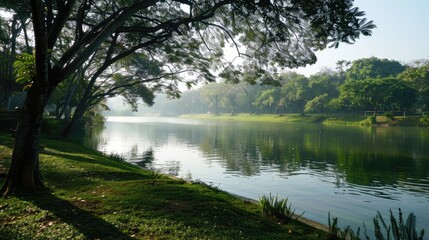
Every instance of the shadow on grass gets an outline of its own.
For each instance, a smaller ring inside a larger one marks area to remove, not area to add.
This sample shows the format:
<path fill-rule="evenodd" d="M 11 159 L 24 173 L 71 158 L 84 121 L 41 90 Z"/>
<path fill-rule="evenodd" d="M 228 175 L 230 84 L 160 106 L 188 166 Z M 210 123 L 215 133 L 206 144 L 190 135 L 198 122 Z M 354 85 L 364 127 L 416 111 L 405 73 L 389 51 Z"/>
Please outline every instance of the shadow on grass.
<path fill-rule="evenodd" d="M 308 239 L 308 235 L 313 233 L 314 229 L 300 225 L 297 229 L 301 230 L 289 234 L 286 227 L 270 221 L 261 216 L 256 205 L 238 200 L 224 193 L 187 184 L 164 184 L 149 186 L 137 181 L 123 184 L 115 189 L 115 193 L 119 196 L 124 196 L 131 191 L 133 194 L 121 199 L 115 199 L 109 200 L 118 202 L 121 208 L 127 208 L 127 206 L 134 206 L 132 212 L 146 213 L 146 219 L 154 217 L 161 219 L 168 219 L 173 225 L 186 226 L 200 233 L 204 232 L 206 239 L 285 239 L 285 235 L 289 239 Z M 288 226 L 295 226 L 300 223 L 296 223 Z M 254 210 L 245 210 L 250 208 Z"/>
<path fill-rule="evenodd" d="M 65 153 L 52 152 L 52 151 L 45 150 L 41 153 L 52 156 L 65 159 L 70 160 L 81 163 L 98 164 L 102 166 L 115 168 L 127 171 L 133 170 L 137 170 L 139 168 L 136 166 L 132 165 L 125 162 L 113 160 L 110 158 L 102 156 L 97 156 L 92 154 L 90 155 L 95 157 L 93 158 L 73 155 Z M 144 176 L 142 175 L 140 174 L 140 176 Z"/>
<path fill-rule="evenodd" d="M 115 226 L 96 216 L 90 212 L 82 209 L 65 200 L 58 198 L 47 191 L 43 191 L 34 195 L 22 196 L 21 199 L 33 203 L 41 209 L 48 211 L 67 224 L 71 225 L 81 233 L 88 239 L 132 239 L 131 237 L 117 229 Z"/>

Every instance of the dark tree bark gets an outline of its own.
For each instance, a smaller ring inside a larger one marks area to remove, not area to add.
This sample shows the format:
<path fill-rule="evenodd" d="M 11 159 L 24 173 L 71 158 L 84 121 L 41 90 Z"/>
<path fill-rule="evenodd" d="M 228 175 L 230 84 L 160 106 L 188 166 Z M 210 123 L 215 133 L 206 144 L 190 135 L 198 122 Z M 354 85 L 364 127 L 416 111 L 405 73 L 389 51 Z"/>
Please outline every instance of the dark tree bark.
<path fill-rule="evenodd" d="M 29 91 L 23 107 L 20 111 L 15 138 L 15 143 L 11 163 L 5 184 L 0 191 L 2 195 L 7 195 L 15 193 L 17 191 L 31 191 L 43 188 L 43 183 L 41 177 L 39 166 L 39 151 L 38 147 L 39 143 L 41 126 L 42 115 L 44 107 L 49 97 L 50 93 L 40 93 L 38 87 L 32 87 Z"/>
<path fill-rule="evenodd" d="M 47 42 L 47 30 L 44 21 L 44 8 L 41 0 L 33 0 L 31 3 L 36 52 L 35 58 L 36 62 L 35 71 L 32 77 L 32 84 L 27 94 L 27 97 L 21 110 L 19 115 L 15 138 L 15 142 L 11 164 L 6 181 L 0 192 L 1 195 L 7 195 L 12 194 L 17 191 L 33 191 L 43 187 L 43 183 L 41 177 L 39 163 L 39 153 L 38 149 L 41 129 L 41 122 L 44 108 L 54 87 L 50 86 L 48 79 L 48 64 L 49 58 Z"/>

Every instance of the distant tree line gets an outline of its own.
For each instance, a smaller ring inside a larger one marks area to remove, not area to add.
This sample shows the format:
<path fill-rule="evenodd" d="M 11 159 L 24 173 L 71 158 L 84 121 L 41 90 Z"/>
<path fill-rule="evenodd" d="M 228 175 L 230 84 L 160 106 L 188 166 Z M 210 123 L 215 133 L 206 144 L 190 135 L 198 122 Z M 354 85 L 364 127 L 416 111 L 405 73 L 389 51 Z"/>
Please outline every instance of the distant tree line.
<path fill-rule="evenodd" d="M 417 61 L 410 65 L 404 65 L 397 61 L 370 57 L 356 60 L 352 62 L 344 61 L 339 61 L 335 70 L 325 70 L 308 77 L 294 72 L 288 72 L 273 74 L 269 80 L 256 77 L 252 72 L 245 72 L 239 81 L 230 78 L 224 78 L 222 82 L 207 84 L 196 90 L 183 92 L 181 98 L 173 101 L 158 98 L 151 112 L 159 112 L 164 115 L 172 115 L 206 113 L 220 114 L 225 113 L 233 114 L 240 113 L 250 113 L 255 114 L 264 113 L 275 114 L 298 113 L 302 114 L 311 113 L 362 113 L 366 111 L 413 112 L 427 111 L 429 104 L 429 61 Z"/>

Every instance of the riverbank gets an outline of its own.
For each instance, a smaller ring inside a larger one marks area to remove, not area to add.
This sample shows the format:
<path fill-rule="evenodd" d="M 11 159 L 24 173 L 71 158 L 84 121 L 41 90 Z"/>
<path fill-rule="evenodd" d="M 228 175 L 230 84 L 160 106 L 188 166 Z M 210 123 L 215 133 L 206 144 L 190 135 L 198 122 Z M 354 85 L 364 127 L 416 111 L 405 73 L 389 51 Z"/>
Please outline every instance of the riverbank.
<path fill-rule="evenodd" d="M 181 180 L 173 179 L 155 172 L 141 169 L 112 157 L 108 157 L 76 144 L 54 139 L 43 139 L 41 143 L 43 147 L 40 157 L 42 174 L 48 190 L 34 194 L 17 197 L 0 198 L 0 239 L 324 239 L 325 233 L 296 221 L 282 225 L 263 215 L 259 206 L 203 184 L 192 184 Z M 12 139 L 6 134 L 0 133 L 0 164 L 7 167 L 11 154 Z M 0 178 L 1 185 L 4 178 Z"/>
<path fill-rule="evenodd" d="M 286 114 L 282 115 L 268 114 L 236 114 L 238 115 L 224 114 L 217 115 L 211 114 L 195 114 L 193 115 L 181 115 L 180 118 L 190 118 L 195 119 L 216 120 L 239 121 L 267 122 L 286 123 L 315 123 L 329 125 L 338 125 L 361 126 L 363 122 L 367 119 L 367 116 L 351 114 L 345 114 L 339 115 L 331 114 L 327 115 L 317 114 L 308 114 L 304 115 L 296 114 Z M 383 127 L 390 126 L 412 126 L 417 127 L 419 124 L 420 116 L 395 116 L 394 120 L 390 120 L 383 116 L 377 116 L 377 123 L 372 125 L 373 126 Z"/>

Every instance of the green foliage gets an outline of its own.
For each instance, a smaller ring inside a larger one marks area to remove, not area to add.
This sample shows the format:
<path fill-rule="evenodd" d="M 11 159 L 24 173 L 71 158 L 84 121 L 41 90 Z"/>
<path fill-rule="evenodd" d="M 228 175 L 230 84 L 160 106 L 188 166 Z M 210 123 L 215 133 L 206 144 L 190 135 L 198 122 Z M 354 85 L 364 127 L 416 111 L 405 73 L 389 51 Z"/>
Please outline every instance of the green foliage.
<path fill-rule="evenodd" d="M 389 112 L 385 112 L 383 115 L 388 119 L 391 120 L 395 120 L 393 113 Z"/>
<path fill-rule="evenodd" d="M 14 73 L 16 78 L 16 82 L 20 84 L 29 84 L 25 87 L 27 87 L 31 86 L 32 81 L 35 76 L 35 71 L 36 67 L 35 64 L 35 58 L 34 54 L 29 54 L 24 52 L 16 57 L 16 60 L 13 65 L 14 69 Z"/>
<path fill-rule="evenodd" d="M 152 169 L 148 172 L 150 173 L 149 175 L 151 179 L 160 179 L 163 175 L 160 171 L 155 169 Z"/>
<path fill-rule="evenodd" d="M 60 133 L 61 129 L 61 121 L 57 119 L 49 118 L 43 118 L 42 120 L 42 124 L 41 129 L 42 127 L 42 132 L 49 135 L 57 135 Z"/>
<path fill-rule="evenodd" d="M 290 79 L 283 85 L 281 89 L 283 94 L 285 98 L 288 103 L 296 105 L 299 110 L 300 108 L 300 113 L 304 115 L 305 106 L 307 102 L 313 98 L 314 98 L 314 95 L 310 88 L 308 78 L 302 75 L 297 75 Z"/>
<path fill-rule="evenodd" d="M 398 75 L 398 78 L 405 80 L 417 93 L 416 107 L 421 109 L 426 110 L 429 105 L 429 63 L 426 59 L 425 61 L 416 61 L 414 66 L 409 67 L 404 71 Z"/>
<path fill-rule="evenodd" d="M 384 59 L 380 59 L 375 57 L 369 58 L 364 58 L 356 60 L 352 62 L 352 66 L 346 71 L 346 76 L 348 80 L 364 80 L 368 78 L 377 78 L 396 77 L 400 73 L 405 70 L 405 66 L 403 66 L 400 62 L 393 60 Z"/>
<path fill-rule="evenodd" d="M 367 119 L 370 124 L 376 124 L 377 122 L 377 120 L 375 116 L 369 116 Z"/>
<path fill-rule="evenodd" d="M 359 125 L 372 125 L 377 123 L 377 121 L 376 116 L 368 116 L 366 120 L 360 123 L 362 124 Z"/>
<path fill-rule="evenodd" d="M 328 234 L 328 239 L 337 239 L 339 238 L 339 234 L 341 231 L 339 227 L 337 226 L 338 222 L 338 218 L 336 217 L 333 218 L 331 223 L 330 211 L 328 214 L 328 231 L 327 236 Z"/>
<path fill-rule="evenodd" d="M 330 211 L 328 214 L 328 228 L 327 239 L 333 240 L 342 239 L 346 239 L 355 240 L 359 239 L 360 229 L 361 228 L 358 229 L 356 233 L 348 226 L 343 230 L 342 231 L 338 225 L 338 219 L 337 217 L 333 217 L 331 222 Z"/>
<path fill-rule="evenodd" d="M 325 94 L 320 95 L 307 102 L 305 106 L 305 111 L 308 112 L 318 112 L 320 113 L 326 111 L 330 102 L 330 100 L 328 94 L 325 93 Z"/>
<path fill-rule="evenodd" d="M 419 119 L 420 125 L 420 126 L 425 127 L 429 127 L 429 116 L 425 116 Z"/>
<path fill-rule="evenodd" d="M 294 219 L 296 220 L 297 219 L 304 214 L 304 212 L 298 216 L 295 217 L 295 210 L 291 210 L 291 205 L 290 203 L 288 207 L 288 198 L 279 200 L 277 194 L 275 197 L 270 194 L 269 197 L 265 196 L 259 197 L 259 203 L 262 208 L 262 211 L 266 214 L 273 217 L 277 220 L 283 223 L 287 223 Z"/>
<path fill-rule="evenodd" d="M 339 86 L 339 92 L 340 94 L 337 100 L 341 105 L 346 105 L 349 109 L 366 110 L 370 109 L 376 111 L 384 109 L 389 110 L 401 110 L 405 108 L 410 108 L 415 103 L 416 97 L 415 90 L 412 88 L 402 80 L 394 78 L 368 78 L 364 80 L 356 81 L 348 80 Z"/>
<path fill-rule="evenodd" d="M 375 240 L 388 240 L 392 239 L 399 240 L 422 240 L 424 235 L 424 229 L 418 232 L 416 228 L 416 216 L 412 213 L 410 213 L 405 222 L 403 216 L 401 209 L 399 209 L 398 220 L 394 215 L 390 209 L 390 225 L 387 225 L 380 212 L 377 212 L 376 216 L 373 220 L 375 231 Z M 368 240 L 369 238 L 366 232 L 365 233 Z"/>
<path fill-rule="evenodd" d="M 254 105 L 260 108 L 263 108 L 264 106 L 269 107 L 276 109 L 277 104 L 279 101 L 279 89 L 277 88 L 271 88 L 273 89 L 268 89 L 261 92 L 254 102 Z"/>

